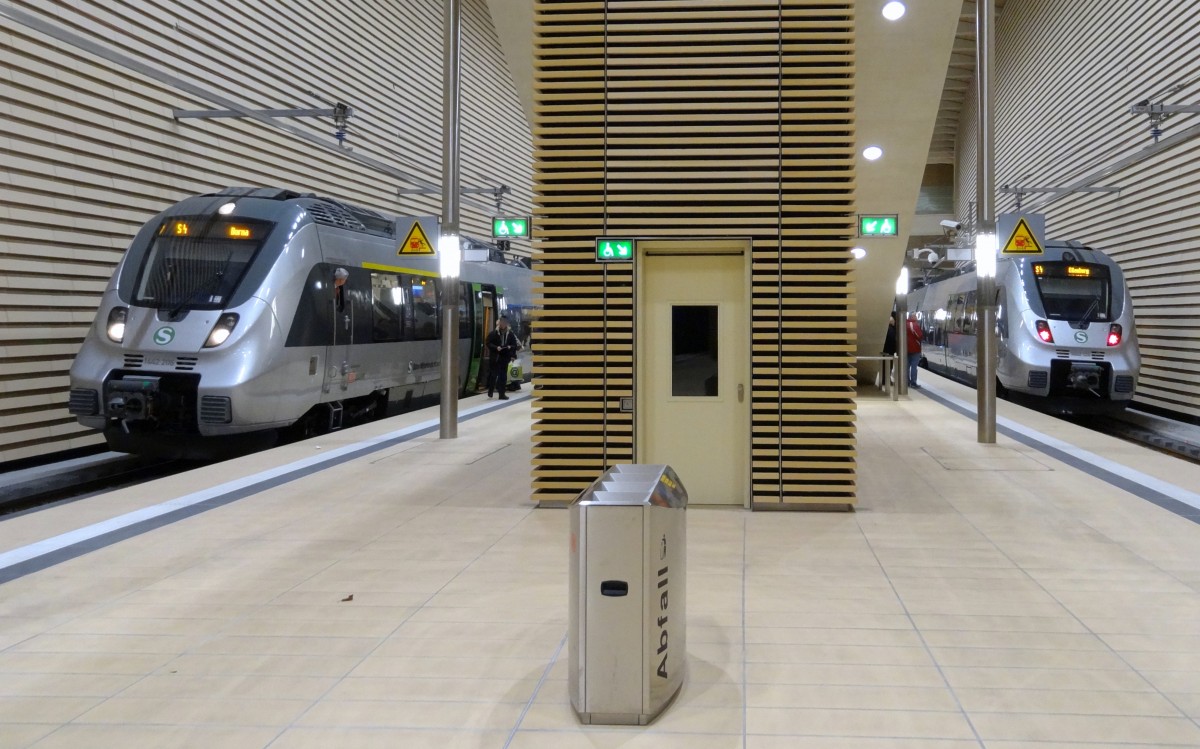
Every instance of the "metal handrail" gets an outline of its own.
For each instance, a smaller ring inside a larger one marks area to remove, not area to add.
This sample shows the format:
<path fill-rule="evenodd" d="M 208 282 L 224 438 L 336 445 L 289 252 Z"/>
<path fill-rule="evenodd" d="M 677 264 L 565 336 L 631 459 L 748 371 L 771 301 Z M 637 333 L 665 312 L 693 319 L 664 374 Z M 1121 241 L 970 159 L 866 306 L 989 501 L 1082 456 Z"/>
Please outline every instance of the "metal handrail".
<path fill-rule="evenodd" d="M 891 400 L 898 401 L 898 395 L 896 383 L 892 380 L 892 373 L 896 370 L 897 355 L 892 355 L 866 356 L 857 356 L 856 361 L 878 361 L 882 362 L 881 369 L 881 382 L 880 389 L 888 392 Z"/>

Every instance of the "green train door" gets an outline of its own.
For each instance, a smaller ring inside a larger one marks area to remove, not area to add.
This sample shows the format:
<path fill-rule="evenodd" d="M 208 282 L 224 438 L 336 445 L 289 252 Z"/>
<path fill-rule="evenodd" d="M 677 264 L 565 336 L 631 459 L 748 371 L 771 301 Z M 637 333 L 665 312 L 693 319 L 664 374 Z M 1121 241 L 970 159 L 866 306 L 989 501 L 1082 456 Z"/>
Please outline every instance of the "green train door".
<path fill-rule="evenodd" d="M 466 381 L 465 392 L 472 395 L 486 386 L 486 354 L 486 336 L 495 327 L 497 316 L 497 293 L 494 285 L 473 283 L 469 285 L 469 292 L 472 296 L 474 302 L 471 306 L 472 316 L 471 356 Z"/>

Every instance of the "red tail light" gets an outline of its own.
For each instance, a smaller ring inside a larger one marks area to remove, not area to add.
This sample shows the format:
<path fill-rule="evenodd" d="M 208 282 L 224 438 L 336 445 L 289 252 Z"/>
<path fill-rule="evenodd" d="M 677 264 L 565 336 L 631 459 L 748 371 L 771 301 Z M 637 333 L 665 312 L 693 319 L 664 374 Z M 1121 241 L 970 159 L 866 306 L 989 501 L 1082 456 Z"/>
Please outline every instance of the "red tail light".
<path fill-rule="evenodd" d="M 1036 329 L 1038 337 L 1044 342 L 1049 343 L 1053 343 L 1054 341 L 1048 322 L 1044 320 L 1036 320 Z"/>
<path fill-rule="evenodd" d="M 1110 331 L 1107 337 L 1107 345 L 1111 347 L 1119 345 L 1122 340 L 1122 325 L 1113 323 L 1110 327 Z"/>

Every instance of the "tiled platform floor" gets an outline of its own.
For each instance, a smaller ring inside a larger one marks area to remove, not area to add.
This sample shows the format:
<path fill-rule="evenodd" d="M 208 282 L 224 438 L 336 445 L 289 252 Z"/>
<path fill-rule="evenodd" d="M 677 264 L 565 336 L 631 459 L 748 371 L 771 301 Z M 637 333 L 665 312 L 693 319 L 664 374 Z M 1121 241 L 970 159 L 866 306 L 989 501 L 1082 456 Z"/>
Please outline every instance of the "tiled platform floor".
<path fill-rule="evenodd" d="M 996 446 L 976 445 L 974 423 L 915 392 L 910 401 L 860 401 L 860 503 L 856 514 L 749 513 L 738 509 L 691 509 L 689 513 L 689 676 L 681 696 L 657 722 L 646 728 L 582 727 L 569 709 L 566 670 L 566 511 L 532 509 L 528 499 L 528 403 L 464 424 L 455 443 L 423 438 L 199 515 L 0 586 L 0 748 L 206 748 L 601 749 L 1080 749 L 1200 746 L 1200 527 L 1003 437 Z M 1088 435 L 1091 445 L 1168 473 L 1183 486 L 1200 476 L 1195 468 Z M 58 511 L 0 522 L 0 551 L 24 543 L 70 515 Z M 112 497 L 75 509 L 85 520 L 126 509 L 129 497 Z M 179 493 L 169 481 L 134 493 L 165 498 Z M 1071 431 L 1035 416 L 1039 429 Z M 929 376 L 927 386 L 954 388 Z"/>

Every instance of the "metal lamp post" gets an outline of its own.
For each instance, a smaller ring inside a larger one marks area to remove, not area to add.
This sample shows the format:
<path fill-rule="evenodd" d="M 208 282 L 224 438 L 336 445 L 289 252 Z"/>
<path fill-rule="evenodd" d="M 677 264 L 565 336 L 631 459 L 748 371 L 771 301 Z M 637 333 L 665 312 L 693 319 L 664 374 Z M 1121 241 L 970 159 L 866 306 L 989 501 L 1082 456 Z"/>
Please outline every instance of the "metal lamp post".
<path fill-rule="evenodd" d="M 439 435 L 441 439 L 457 438 L 459 368 L 457 347 L 459 322 L 459 276 L 461 260 L 460 232 L 459 106 L 460 70 L 460 34 L 461 20 L 459 0 L 446 0 L 444 58 L 443 201 L 442 223 L 438 246 L 442 284 L 442 340 L 440 370 L 441 386 L 439 417 Z"/>
<path fill-rule="evenodd" d="M 995 284 L 997 242 L 994 193 L 995 189 L 995 133 L 992 88 L 995 43 L 994 30 L 995 0 L 980 0 L 977 4 L 977 79 L 979 103 L 978 196 L 979 221 L 976 232 L 977 308 L 979 323 L 977 330 L 977 442 L 982 443 L 996 443 L 996 376 L 997 362 Z"/>

